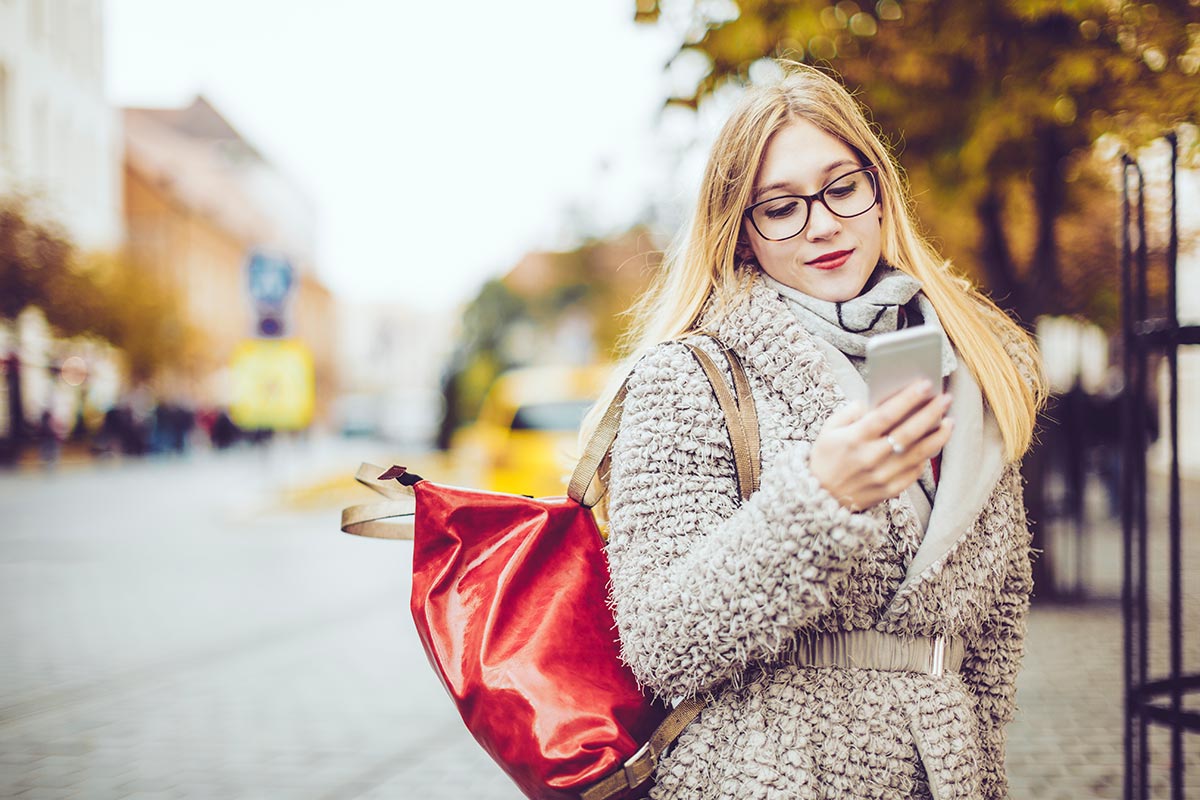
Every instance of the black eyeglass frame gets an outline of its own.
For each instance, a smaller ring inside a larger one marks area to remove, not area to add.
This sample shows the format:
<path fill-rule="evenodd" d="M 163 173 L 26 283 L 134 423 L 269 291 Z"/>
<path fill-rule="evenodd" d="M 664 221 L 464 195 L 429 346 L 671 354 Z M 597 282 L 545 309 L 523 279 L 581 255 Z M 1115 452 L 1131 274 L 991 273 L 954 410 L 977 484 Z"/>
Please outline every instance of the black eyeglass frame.
<path fill-rule="evenodd" d="M 847 172 L 833 179 L 813 195 L 781 195 L 762 200 L 746 208 L 742 215 L 751 223 L 758 234 L 768 241 L 785 241 L 801 234 L 810 222 L 813 202 L 820 201 L 833 216 L 845 219 L 861 216 L 879 203 L 881 192 L 878 174 L 878 167 L 874 165 L 867 165 L 858 169 Z M 767 203 L 779 201 L 783 199 L 800 199 L 806 202 L 806 217 L 803 226 L 795 233 L 785 237 L 774 239 L 765 235 L 759 227 L 753 215 L 755 209 Z M 835 184 L 859 172 L 871 173 L 870 181 L 874 191 L 873 201 L 862 211 L 848 215 L 841 214 L 831 208 L 824 197 L 827 190 Z"/>

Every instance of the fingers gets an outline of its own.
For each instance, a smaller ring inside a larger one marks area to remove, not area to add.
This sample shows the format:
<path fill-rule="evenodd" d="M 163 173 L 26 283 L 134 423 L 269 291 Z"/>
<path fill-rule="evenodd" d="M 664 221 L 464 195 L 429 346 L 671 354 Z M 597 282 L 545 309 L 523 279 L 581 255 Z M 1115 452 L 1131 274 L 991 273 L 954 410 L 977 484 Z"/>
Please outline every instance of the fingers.
<path fill-rule="evenodd" d="M 884 436 L 933 396 L 933 386 L 926 380 L 919 380 L 882 403 L 876 408 L 861 419 L 865 438 L 876 438 Z"/>
<path fill-rule="evenodd" d="M 854 401 L 840 407 L 829 416 L 825 425 L 834 428 L 839 428 L 848 426 L 858 421 L 867 412 L 865 407 L 860 401 Z"/>
<path fill-rule="evenodd" d="M 870 412 L 858 402 L 845 405 L 832 414 L 813 444 L 809 467 L 821 484 L 846 507 L 856 509 L 869 508 L 884 499 L 897 496 L 909 488 L 920 476 L 926 462 L 943 449 L 953 431 L 953 420 L 944 417 L 952 399 L 948 394 L 931 397 L 932 387 L 927 381 L 914 384 Z M 887 440 L 888 434 L 903 449 L 898 454 Z"/>
<path fill-rule="evenodd" d="M 889 434 L 898 444 L 907 449 L 933 431 L 939 426 L 951 403 L 951 397 L 948 393 L 940 395 L 929 401 L 891 430 Z"/>
<path fill-rule="evenodd" d="M 893 497 L 903 492 L 919 478 L 926 462 L 941 452 L 953 432 L 954 422 L 952 418 L 944 418 L 933 429 L 928 431 L 918 440 L 907 445 L 903 453 L 895 454 L 886 440 L 880 440 L 878 459 L 872 473 L 874 486 L 880 487 L 883 497 Z"/>
<path fill-rule="evenodd" d="M 937 427 L 931 430 L 922 438 L 909 447 L 918 468 L 923 467 L 924 462 L 936 456 L 946 445 L 953 431 L 954 423 L 953 418 L 943 418 Z"/>

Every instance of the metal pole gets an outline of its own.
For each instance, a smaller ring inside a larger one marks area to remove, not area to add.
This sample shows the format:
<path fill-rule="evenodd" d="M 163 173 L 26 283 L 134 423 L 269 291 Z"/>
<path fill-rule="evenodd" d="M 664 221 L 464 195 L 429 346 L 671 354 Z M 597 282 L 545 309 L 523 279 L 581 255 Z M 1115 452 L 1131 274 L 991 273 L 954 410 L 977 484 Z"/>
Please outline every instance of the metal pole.
<path fill-rule="evenodd" d="M 1176 273 L 1178 246 L 1176 189 L 1178 145 L 1176 133 L 1166 136 L 1171 149 L 1170 210 L 1170 234 L 1167 256 L 1168 329 L 1173 338 L 1167 345 L 1169 376 L 1169 431 L 1171 446 L 1169 501 L 1169 644 L 1171 699 L 1173 722 L 1171 730 L 1171 800 L 1183 800 L 1184 766 L 1182 710 L 1182 646 L 1183 629 L 1182 610 L 1182 571 L 1180 481 L 1178 451 L 1178 339 L 1179 326 L 1176 287 Z"/>
<path fill-rule="evenodd" d="M 1133 459 L 1130 467 L 1134 473 L 1137 518 L 1136 539 L 1138 551 L 1137 564 L 1138 667 L 1137 671 L 1139 750 L 1140 765 L 1139 776 L 1139 800 L 1147 800 L 1150 796 L 1149 778 L 1151 754 L 1149 750 L 1149 719 L 1146 694 L 1149 672 L 1149 635 L 1148 595 L 1149 585 L 1148 565 L 1149 561 L 1146 456 L 1146 421 L 1149 349 L 1144 342 L 1143 329 L 1148 317 L 1148 297 L 1147 286 L 1148 256 L 1146 234 L 1144 176 L 1139 164 L 1134 162 L 1137 184 L 1137 269 L 1134 299 L 1135 349 L 1135 369 Z"/>
<path fill-rule="evenodd" d="M 1133 597 L 1134 559 L 1132 510 L 1134 499 L 1131 465 L 1133 448 L 1133 399 L 1131 381 L 1133 366 L 1133 340 L 1131 277 L 1132 246 L 1130 234 L 1131 215 L 1130 210 L 1129 173 L 1131 161 L 1128 155 L 1123 155 L 1121 162 L 1122 195 L 1121 200 L 1121 314 L 1123 371 L 1125 378 L 1122 395 L 1122 438 L 1121 503 L 1123 566 L 1122 595 L 1123 618 L 1125 703 L 1124 726 L 1124 771 L 1123 794 L 1124 800 L 1134 800 L 1134 781 L 1138 771 L 1135 762 L 1135 725 L 1136 701 L 1134 665 L 1134 632 L 1135 622 Z"/>

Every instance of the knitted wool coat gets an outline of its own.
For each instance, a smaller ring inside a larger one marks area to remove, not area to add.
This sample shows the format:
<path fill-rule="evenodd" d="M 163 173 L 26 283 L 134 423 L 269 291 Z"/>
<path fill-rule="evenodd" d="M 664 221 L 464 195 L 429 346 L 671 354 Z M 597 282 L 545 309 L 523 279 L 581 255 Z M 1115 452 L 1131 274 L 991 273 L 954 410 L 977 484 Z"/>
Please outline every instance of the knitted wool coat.
<path fill-rule="evenodd" d="M 852 514 L 825 491 L 807 469 L 810 446 L 828 416 L 846 400 L 824 351 L 771 289 L 756 278 L 747 295 L 707 326 L 742 358 L 760 416 L 762 468 L 760 489 L 742 504 L 725 423 L 706 376 L 686 348 L 674 342 L 660 345 L 638 363 L 630 379 L 609 481 L 611 591 L 624 659 L 644 686 L 663 698 L 709 696 L 709 703 L 659 764 L 652 799 L 736 798 L 997 800 L 1008 796 L 1004 770 L 1005 725 L 1014 716 L 1014 683 L 1022 654 L 1031 581 L 1030 550 L 1019 471 L 998 452 L 998 432 L 989 412 L 983 434 L 965 442 L 957 428 L 943 453 L 942 478 L 927 533 L 905 495 Z M 913 672 L 804 667 L 790 660 L 798 634 L 869 629 L 907 636 L 957 635 L 967 642 L 962 670 L 937 676 Z M 954 403 L 981 402 L 978 389 L 960 362 Z M 1028 355 L 1009 348 L 1025 375 L 1034 370 Z M 723 363 L 709 339 L 693 339 Z"/>

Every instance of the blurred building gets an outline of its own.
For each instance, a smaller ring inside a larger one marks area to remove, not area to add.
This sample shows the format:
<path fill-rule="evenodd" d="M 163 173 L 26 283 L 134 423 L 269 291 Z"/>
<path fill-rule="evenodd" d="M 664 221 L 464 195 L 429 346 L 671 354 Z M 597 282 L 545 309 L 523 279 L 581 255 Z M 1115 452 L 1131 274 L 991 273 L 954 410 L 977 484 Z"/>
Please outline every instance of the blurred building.
<path fill-rule="evenodd" d="M 34 212 L 63 226 L 73 241 L 84 250 L 112 249 L 121 240 L 119 120 L 104 96 L 102 0 L 71 0 L 65 3 L 42 0 L 1 0 L 0 5 L 0 193 L 26 195 Z"/>
<path fill-rule="evenodd" d="M 120 208 L 121 150 L 118 115 L 109 106 L 104 93 L 102 1 L 1 0 L 0 5 L 0 195 L 18 195 L 34 222 L 62 230 L 73 244 L 86 251 L 115 250 L 123 236 Z M 64 342 L 56 338 L 39 309 L 29 307 L 11 325 L 0 321 L 0 357 L 4 357 L 20 390 L 21 415 L 28 425 L 49 410 L 64 433 L 69 431 L 83 400 L 107 405 L 115 396 L 116 353 L 101 343 L 84 341 Z M 89 367 L 86 386 L 78 387 L 63 381 L 55 369 L 69 354 L 85 359 Z M 0 439 L 10 436 L 13 417 L 9 391 L 0 391 Z"/>
<path fill-rule="evenodd" d="M 326 415 L 334 392 L 336 327 L 334 298 L 314 273 L 316 214 L 313 204 L 291 180 L 254 147 L 206 100 L 198 96 L 188 107 L 170 109 L 124 109 L 123 117 L 125 151 L 124 206 L 128 257 L 139 267 L 150 270 L 179 295 L 188 321 L 204 339 L 203 354 L 189 363 L 176 365 L 159 378 L 160 392 L 177 395 L 203 405 L 229 405 L 231 388 L 228 366 L 238 343 L 256 336 L 258 318 L 249 295 L 247 267 L 253 253 L 263 252 L 291 263 L 296 281 L 288 307 L 285 335 L 303 342 L 312 353 L 316 372 L 318 420 Z"/>

